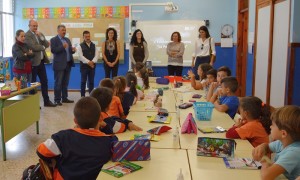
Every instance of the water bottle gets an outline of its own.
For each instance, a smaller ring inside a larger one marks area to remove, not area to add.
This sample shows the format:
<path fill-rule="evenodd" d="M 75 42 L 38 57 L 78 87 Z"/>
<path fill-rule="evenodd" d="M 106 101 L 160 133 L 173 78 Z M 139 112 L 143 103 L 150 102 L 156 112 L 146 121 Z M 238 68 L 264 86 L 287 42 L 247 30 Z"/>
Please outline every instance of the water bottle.
<path fill-rule="evenodd" d="M 177 180 L 184 180 L 184 177 L 182 173 L 182 169 L 180 167 L 180 171 L 178 175 L 177 176 Z"/>
<path fill-rule="evenodd" d="M 173 133 L 173 140 L 174 142 L 178 142 L 179 135 L 179 131 L 177 126 L 176 125 L 175 131 Z"/>
<path fill-rule="evenodd" d="M 180 110 L 178 104 L 176 107 L 176 118 L 178 122 L 180 119 Z"/>

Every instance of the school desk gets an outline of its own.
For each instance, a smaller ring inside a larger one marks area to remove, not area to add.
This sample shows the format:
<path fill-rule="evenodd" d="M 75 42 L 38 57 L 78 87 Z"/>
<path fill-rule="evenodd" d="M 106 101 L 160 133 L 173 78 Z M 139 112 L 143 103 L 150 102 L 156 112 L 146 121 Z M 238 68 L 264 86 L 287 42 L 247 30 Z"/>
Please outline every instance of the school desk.
<path fill-rule="evenodd" d="M 260 170 L 254 170 L 232 169 L 228 169 L 225 165 L 222 158 L 210 157 L 197 156 L 196 154 L 196 150 L 188 150 L 188 156 L 191 170 L 192 178 L 195 179 L 220 180 L 218 179 L 238 180 L 242 179 L 243 180 L 253 180 L 260 179 Z M 251 157 L 249 153 L 251 151 L 239 151 L 235 152 L 235 157 Z"/>
<path fill-rule="evenodd" d="M 13 92 L 7 96 L 0 96 L 0 117 L 1 135 L 1 139 L 3 156 L 3 160 L 6 161 L 6 148 L 5 143 L 18 134 L 27 128 L 35 122 L 36 124 L 36 130 L 38 135 L 39 131 L 40 108 L 39 93 L 32 95 L 23 95 L 26 93 L 40 86 L 39 83 L 27 88 L 21 89 L 18 91 Z"/>
<path fill-rule="evenodd" d="M 181 168 L 184 180 L 191 180 L 191 178 L 188 159 L 186 150 L 172 149 L 151 149 L 151 161 L 131 161 L 137 164 L 143 167 L 143 168 L 137 171 L 126 175 L 120 178 L 123 180 L 141 180 L 139 179 L 148 180 L 152 180 L 156 179 L 158 180 L 177 179 L 177 174 L 179 174 Z M 97 179 L 117 179 L 112 176 L 101 171 Z M 103 169 L 111 166 L 115 163 L 110 162 L 103 166 Z"/>
<path fill-rule="evenodd" d="M 171 122 L 170 124 L 150 123 L 148 122 L 147 117 L 148 116 L 156 115 L 158 113 L 154 112 L 130 112 L 126 119 L 128 119 L 134 122 L 134 124 L 135 124 L 143 129 L 143 131 L 131 131 L 127 130 L 126 132 L 118 134 L 117 135 L 120 141 L 123 140 L 128 140 L 135 134 L 147 134 L 147 130 L 160 126 L 164 126 L 163 125 L 171 127 L 172 129 L 160 135 L 160 141 L 156 142 L 151 142 L 151 148 L 165 148 L 180 149 L 179 140 L 175 141 L 173 139 L 173 134 L 176 128 L 176 126 L 179 127 L 179 123 L 176 119 L 176 113 L 169 113 L 169 114 L 172 118 Z"/>

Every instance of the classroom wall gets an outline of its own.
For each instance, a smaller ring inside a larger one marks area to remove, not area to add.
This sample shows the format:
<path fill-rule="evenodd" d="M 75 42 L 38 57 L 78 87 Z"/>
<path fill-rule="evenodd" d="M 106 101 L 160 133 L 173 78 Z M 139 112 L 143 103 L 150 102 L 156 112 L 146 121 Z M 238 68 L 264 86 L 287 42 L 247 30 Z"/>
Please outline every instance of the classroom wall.
<path fill-rule="evenodd" d="M 142 13 L 138 12 L 132 14 L 133 19 L 140 21 L 145 20 L 182 20 L 186 19 L 193 20 L 209 20 L 210 24 L 209 29 L 211 36 L 215 38 L 216 42 L 220 42 L 220 31 L 223 24 L 232 24 L 235 30 L 234 37 L 234 42 L 236 42 L 237 10 L 237 1 L 202 0 L 186 0 L 183 2 L 180 0 L 173 0 L 174 4 L 179 5 L 179 12 L 170 14 L 164 12 L 164 7 L 155 7 L 137 6 L 132 9 L 143 11 Z M 149 1 L 143 0 L 103 0 L 99 1 L 89 0 L 82 1 L 66 0 L 63 1 L 59 0 L 25 0 L 27 1 L 19 0 L 15 0 L 15 10 L 16 14 L 15 23 L 15 29 L 21 29 L 28 30 L 28 20 L 22 19 L 22 8 L 28 8 L 33 7 L 37 8 L 42 7 L 72 7 L 103 6 L 120 6 L 129 5 L 129 3 L 150 3 Z M 225 65 L 231 68 L 234 76 L 236 73 L 236 59 L 235 55 L 236 49 L 236 45 L 232 48 L 222 48 L 217 45 L 217 61 L 215 65 L 215 68 Z M 80 89 L 80 80 L 79 65 L 77 64 L 72 70 L 69 88 L 72 89 Z M 128 50 L 125 50 L 125 64 L 120 64 L 119 71 L 119 75 L 124 75 L 128 69 L 128 62 L 129 58 L 128 54 Z M 97 84 L 104 76 L 103 65 L 99 63 L 96 68 L 96 72 L 95 83 Z M 46 65 L 49 84 L 49 89 L 53 89 L 54 86 L 53 73 L 51 65 Z M 162 76 L 167 75 L 167 71 L 166 67 L 153 67 L 156 76 Z M 125 19 L 125 41 L 129 41 L 128 35 L 129 27 L 128 19 Z M 162 0 L 152 0 L 151 3 L 162 3 Z M 184 74 L 191 68 L 185 66 L 184 70 Z M 221 16 L 219 12 L 223 12 Z"/>
<path fill-rule="evenodd" d="M 300 106 L 300 83 L 299 79 L 300 75 L 300 49 L 299 45 L 300 41 L 300 10 L 299 12 L 300 1 L 298 0 L 292 0 L 292 4 L 291 15 L 292 13 L 291 22 L 291 30 L 290 35 L 291 43 L 296 44 L 298 45 L 295 48 L 295 54 L 294 81 L 294 86 L 292 98 L 292 104 Z"/>
<path fill-rule="evenodd" d="M 253 79 L 254 58 L 254 45 L 253 43 L 252 49 L 252 53 L 247 52 L 247 64 L 246 81 L 247 79 L 246 86 L 246 96 L 248 96 L 252 95 Z M 248 18 L 249 16 L 248 29 L 248 36 L 249 38 L 251 33 L 255 34 L 255 28 L 256 6 L 256 0 L 249 0 L 249 13 Z"/>
<path fill-rule="evenodd" d="M 291 27 L 290 36 L 291 42 L 300 42 L 300 20 L 299 22 L 300 13 L 299 9 L 300 5 L 300 1 L 298 0 L 292 0 L 291 13 Z"/>

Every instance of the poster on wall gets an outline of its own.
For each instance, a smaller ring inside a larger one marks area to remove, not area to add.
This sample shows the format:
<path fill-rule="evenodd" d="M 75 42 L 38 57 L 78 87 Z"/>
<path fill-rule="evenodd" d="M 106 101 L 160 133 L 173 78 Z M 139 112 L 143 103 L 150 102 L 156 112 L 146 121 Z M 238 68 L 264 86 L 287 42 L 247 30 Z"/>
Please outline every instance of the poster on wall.
<path fill-rule="evenodd" d="M 128 6 L 104 6 L 102 7 L 65 7 L 43 8 L 23 8 L 23 19 L 51 19 L 68 18 L 72 19 L 87 18 L 128 18 L 129 14 L 129 10 Z"/>

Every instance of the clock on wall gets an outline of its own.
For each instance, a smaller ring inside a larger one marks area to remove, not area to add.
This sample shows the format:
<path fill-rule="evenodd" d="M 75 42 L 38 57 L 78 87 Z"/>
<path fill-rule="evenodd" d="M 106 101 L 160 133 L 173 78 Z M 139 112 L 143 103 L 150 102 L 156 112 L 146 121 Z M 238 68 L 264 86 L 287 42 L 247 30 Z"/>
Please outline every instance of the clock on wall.
<path fill-rule="evenodd" d="M 226 24 L 222 26 L 221 31 L 221 38 L 227 38 L 232 37 L 234 31 L 233 26 L 229 24 Z"/>

